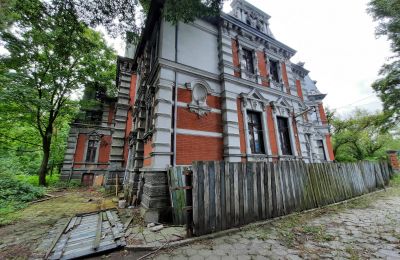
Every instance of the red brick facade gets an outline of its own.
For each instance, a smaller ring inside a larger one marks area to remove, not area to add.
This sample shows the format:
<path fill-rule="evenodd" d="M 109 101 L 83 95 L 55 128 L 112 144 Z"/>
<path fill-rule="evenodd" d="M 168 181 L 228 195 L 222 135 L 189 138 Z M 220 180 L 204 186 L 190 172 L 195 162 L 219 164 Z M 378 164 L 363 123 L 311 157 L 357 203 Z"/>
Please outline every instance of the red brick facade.
<path fill-rule="evenodd" d="M 239 99 L 237 99 L 237 104 L 238 118 L 240 141 L 240 151 L 242 154 L 246 154 L 246 144 L 245 137 L 244 122 L 243 115 L 241 107 L 241 100 Z"/>
<path fill-rule="evenodd" d="M 233 65 L 235 70 L 234 72 L 234 76 L 236 77 L 240 77 L 240 64 L 239 59 L 238 44 L 236 40 L 234 39 L 232 39 L 232 49 Z"/>
<path fill-rule="evenodd" d="M 152 140 L 150 139 L 146 141 L 144 145 L 144 163 L 143 161 L 144 166 L 151 166 L 152 162 L 151 153 L 153 149 L 152 146 Z"/>
<path fill-rule="evenodd" d="M 322 124 L 327 124 L 327 119 L 325 111 L 322 103 L 320 103 L 319 105 L 318 103 L 318 108 L 320 116 L 320 117 Z"/>
<path fill-rule="evenodd" d="M 301 98 L 302 102 L 304 99 L 303 95 L 302 88 L 300 80 L 296 80 L 296 85 L 297 95 Z"/>
<path fill-rule="evenodd" d="M 388 153 L 388 159 L 391 166 L 393 170 L 398 171 L 400 171 L 400 165 L 397 153 L 397 151 L 390 151 L 386 152 Z"/>
<path fill-rule="evenodd" d="M 288 77 L 287 73 L 286 64 L 282 62 L 281 64 L 282 72 L 282 76 L 284 84 L 286 88 L 288 94 L 291 94 L 289 83 Z"/>
<path fill-rule="evenodd" d="M 177 146 L 176 161 L 177 165 L 190 165 L 194 161 L 212 161 L 216 160 L 218 161 L 223 160 L 223 137 L 211 137 L 197 136 L 178 134 L 177 137 Z"/>
<path fill-rule="evenodd" d="M 331 140 L 331 137 L 328 133 L 326 136 L 326 143 L 330 159 L 329 157 L 329 159 L 333 161 L 335 158 L 333 151 L 333 148 Z"/>
<path fill-rule="evenodd" d="M 78 137 L 76 148 L 74 156 L 74 162 L 83 162 L 84 158 L 85 151 L 87 138 L 86 134 L 79 134 Z M 75 165 L 75 168 L 79 168 L 82 166 L 80 165 Z"/>
<path fill-rule="evenodd" d="M 273 156 L 277 156 L 278 154 L 278 148 L 276 136 L 275 127 L 273 116 L 272 109 L 269 105 L 267 108 L 267 120 L 269 137 L 270 141 L 269 139 L 271 150 L 271 152 Z"/>
<path fill-rule="evenodd" d="M 266 79 L 268 75 L 267 73 L 267 69 L 265 60 L 264 51 L 257 51 L 257 56 L 259 72 L 261 77 L 262 77 L 261 84 L 264 86 L 268 86 L 268 82 Z"/>
<path fill-rule="evenodd" d="M 99 169 L 100 168 L 104 169 L 108 167 L 105 164 L 109 162 L 109 159 L 111 148 L 112 137 L 109 135 L 101 137 L 100 146 L 98 159 L 98 163 L 104 164 L 103 165 L 99 165 Z"/>

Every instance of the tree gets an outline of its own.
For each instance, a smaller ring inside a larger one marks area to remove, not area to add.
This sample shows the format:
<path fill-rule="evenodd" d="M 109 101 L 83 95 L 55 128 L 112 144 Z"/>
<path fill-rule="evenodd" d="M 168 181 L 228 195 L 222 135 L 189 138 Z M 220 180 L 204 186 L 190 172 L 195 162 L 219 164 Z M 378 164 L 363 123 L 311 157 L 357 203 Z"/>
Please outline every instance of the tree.
<path fill-rule="evenodd" d="M 134 35 L 136 40 L 140 34 L 141 27 L 137 22 L 136 17 L 142 13 L 145 17 L 150 8 L 151 0 L 104 0 L 100 1 L 96 0 L 41 0 L 42 5 L 50 12 L 56 10 L 67 9 L 70 14 L 76 17 L 78 21 L 89 27 L 94 28 L 98 26 L 103 26 L 110 35 L 117 36 Z M 169 21 L 175 23 L 178 21 L 190 22 L 199 17 L 214 16 L 219 13 L 224 0 L 156 0 L 165 4 L 163 15 Z M 15 2 L 29 2 L 29 0 L 0 0 L 0 15 L 5 14 L 11 19 L 13 12 L 7 10 L 13 7 Z"/>
<path fill-rule="evenodd" d="M 53 137 L 55 128 L 61 118 L 71 114 L 75 109 L 76 102 L 72 102 L 72 97 L 87 84 L 99 84 L 110 88 L 114 86 L 115 72 L 115 54 L 106 44 L 99 33 L 89 29 L 82 23 L 78 21 L 76 16 L 67 5 L 51 8 L 39 0 L 25 1 L 16 1 L 13 11 L 19 18 L 11 25 L 0 30 L 0 37 L 1 43 L 9 53 L 0 56 L 0 101 L 8 110 L 10 119 L 28 122 L 35 127 L 41 139 L 41 145 L 43 156 L 39 172 L 39 185 L 45 185 Z"/>
<path fill-rule="evenodd" d="M 392 131 L 396 130 L 396 128 L 390 129 L 388 130 L 382 122 L 386 117 L 386 115 L 382 113 L 376 113 L 372 114 L 362 110 L 355 110 L 348 118 L 341 118 L 334 115 L 334 113 L 330 112 L 331 117 L 330 122 L 332 126 L 332 130 L 333 148 L 336 160 L 342 161 L 374 160 L 383 158 L 387 149 L 400 149 L 400 139 L 392 134 Z"/>
<path fill-rule="evenodd" d="M 400 122 L 400 0 L 370 0 L 368 12 L 373 16 L 374 20 L 379 22 L 376 32 L 376 36 L 387 36 L 391 44 L 391 49 L 395 54 L 390 63 L 384 64 L 380 71 L 381 78 L 377 79 L 372 86 L 379 96 L 383 103 L 385 113 L 389 124 L 394 124 Z"/>

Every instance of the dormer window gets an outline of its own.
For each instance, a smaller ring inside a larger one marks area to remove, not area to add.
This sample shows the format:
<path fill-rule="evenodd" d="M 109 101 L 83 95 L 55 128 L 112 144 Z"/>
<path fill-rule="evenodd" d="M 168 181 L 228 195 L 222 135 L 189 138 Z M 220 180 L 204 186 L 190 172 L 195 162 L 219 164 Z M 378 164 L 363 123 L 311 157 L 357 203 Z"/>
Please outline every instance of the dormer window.
<path fill-rule="evenodd" d="M 251 51 L 247 49 L 243 49 L 243 53 L 244 69 L 248 72 L 254 74 L 254 68 L 253 55 L 252 51 Z"/>
<path fill-rule="evenodd" d="M 279 67 L 279 62 L 275 60 L 270 60 L 270 73 L 272 80 L 276 82 L 280 82 Z"/>

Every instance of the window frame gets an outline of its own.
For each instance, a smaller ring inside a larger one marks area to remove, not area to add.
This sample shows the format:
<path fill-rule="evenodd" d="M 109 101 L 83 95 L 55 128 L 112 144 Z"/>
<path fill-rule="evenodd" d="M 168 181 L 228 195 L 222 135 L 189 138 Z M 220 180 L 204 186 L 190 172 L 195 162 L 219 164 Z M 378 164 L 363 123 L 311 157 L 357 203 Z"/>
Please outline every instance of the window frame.
<path fill-rule="evenodd" d="M 290 122 L 289 118 L 282 116 L 276 116 L 277 130 L 279 139 L 280 147 L 281 154 L 285 156 L 295 156 L 294 150 L 292 146 L 292 142 L 293 142 L 291 135 Z M 284 120 L 286 124 L 286 130 L 283 132 L 281 126 L 280 122 L 284 122 L 282 121 Z M 282 133 L 285 133 L 286 133 L 286 138 L 282 139 Z"/>
<path fill-rule="evenodd" d="M 279 60 L 273 59 L 269 58 L 271 59 L 268 59 L 269 63 L 269 74 L 272 81 L 279 83 L 281 83 L 282 79 L 281 75 L 280 64 Z M 271 65 L 276 64 L 276 75 L 277 79 L 275 81 L 274 76 L 272 72 L 272 68 L 275 67 Z"/>
<path fill-rule="evenodd" d="M 247 117 L 247 121 L 246 123 L 247 127 L 247 131 L 246 135 L 248 136 L 248 140 L 251 154 L 266 154 L 265 143 L 264 137 L 265 138 L 262 116 L 262 112 L 252 110 L 248 110 L 246 111 Z M 257 151 L 256 146 L 256 134 L 258 137 L 258 143 L 259 151 Z M 258 122 L 254 122 L 257 121 L 253 119 L 258 116 Z M 254 132 L 254 128 L 259 128 L 255 131 Z"/>
<path fill-rule="evenodd" d="M 85 156 L 84 156 L 86 164 L 87 163 L 97 163 L 98 160 L 99 150 L 100 139 L 98 135 L 96 134 L 90 134 L 86 143 Z M 93 145 L 90 144 L 93 143 Z M 90 156 L 90 158 L 87 157 Z"/>
<path fill-rule="evenodd" d="M 318 156 L 320 160 L 327 161 L 327 153 L 326 155 L 324 140 L 320 139 L 317 139 L 316 142 L 317 146 Z M 321 150 L 322 148 L 322 153 L 323 157 L 321 159 Z"/>
<path fill-rule="evenodd" d="M 242 59 L 245 63 L 245 68 L 244 68 L 246 72 L 251 74 L 255 74 L 256 70 L 255 72 L 254 57 L 254 51 L 244 47 L 242 49 Z M 246 57 L 251 59 L 250 60 L 246 59 Z M 251 69 L 251 70 L 248 69 L 252 68 Z M 248 55 L 245 54 L 247 53 Z"/>

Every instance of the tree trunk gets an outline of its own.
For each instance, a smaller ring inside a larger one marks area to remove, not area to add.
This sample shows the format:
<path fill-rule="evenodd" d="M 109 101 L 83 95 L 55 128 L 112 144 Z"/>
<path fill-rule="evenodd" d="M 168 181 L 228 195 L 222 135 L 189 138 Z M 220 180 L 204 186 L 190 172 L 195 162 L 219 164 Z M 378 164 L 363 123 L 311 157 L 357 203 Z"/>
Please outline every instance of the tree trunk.
<path fill-rule="evenodd" d="M 43 157 L 40 168 L 39 173 L 39 185 L 44 186 L 48 185 L 47 184 L 46 181 L 46 177 L 48 170 L 48 165 L 50 156 L 51 138 L 52 132 L 51 130 L 47 130 L 45 135 L 42 140 Z"/>

